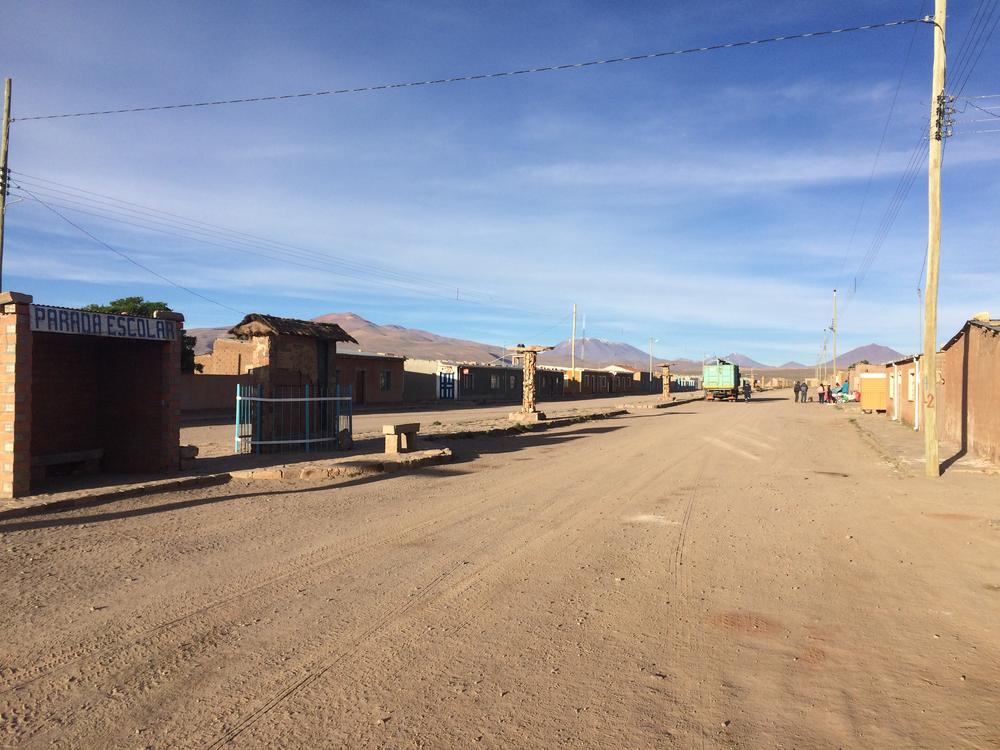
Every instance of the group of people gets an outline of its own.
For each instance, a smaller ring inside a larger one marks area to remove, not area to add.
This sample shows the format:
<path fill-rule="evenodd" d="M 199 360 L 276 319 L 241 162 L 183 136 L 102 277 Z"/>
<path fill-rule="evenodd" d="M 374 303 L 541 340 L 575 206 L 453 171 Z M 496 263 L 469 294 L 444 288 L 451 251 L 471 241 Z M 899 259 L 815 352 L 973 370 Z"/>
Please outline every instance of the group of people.
<path fill-rule="evenodd" d="M 817 388 L 816 399 L 819 403 L 834 403 L 838 398 L 842 400 L 849 392 L 849 385 L 846 380 L 842 383 L 838 383 L 834 386 L 827 384 L 819 384 Z M 795 401 L 803 403 L 810 400 L 809 393 L 809 387 L 807 383 L 803 381 L 796 381 L 793 387 Z"/>

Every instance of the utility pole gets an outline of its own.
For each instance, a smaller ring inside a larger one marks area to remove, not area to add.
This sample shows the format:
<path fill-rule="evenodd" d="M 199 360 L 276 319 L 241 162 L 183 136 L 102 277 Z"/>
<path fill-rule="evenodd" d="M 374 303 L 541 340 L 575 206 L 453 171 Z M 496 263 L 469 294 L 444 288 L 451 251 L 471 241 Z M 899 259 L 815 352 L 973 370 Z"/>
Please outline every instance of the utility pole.
<path fill-rule="evenodd" d="M 837 380 L 837 297 L 837 290 L 833 289 L 833 321 L 832 325 L 833 347 L 833 378 Z"/>
<path fill-rule="evenodd" d="M 649 391 L 652 392 L 652 385 L 653 369 L 652 346 L 655 340 L 653 337 L 649 337 Z"/>
<path fill-rule="evenodd" d="M 7 164 L 10 121 L 11 99 L 12 79 L 6 77 L 4 88 L 3 118 L 2 125 L 2 137 L 0 137 L 0 290 L 3 290 L 3 278 L 2 274 L 4 241 L 4 221 L 9 178 Z"/>
<path fill-rule="evenodd" d="M 935 0 L 934 45 L 928 171 L 928 234 L 926 282 L 924 300 L 923 356 L 922 361 L 923 398 L 922 402 L 925 451 L 925 472 L 928 477 L 940 477 L 940 468 L 936 413 L 937 378 L 936 362 L 937 307 L 941 228 L 941 172 L 947 101 L 944 93 L 946 60 L 945 33 L 947 0 Z"/>
<path fill-rule="evenodd" d="M 572 341 L 571 346 L 571 371 L 575 372 L 576 333 L 577 308 L 575 303 L 573 304 L 572 321 L 572 333 L 571 337 Z"/>

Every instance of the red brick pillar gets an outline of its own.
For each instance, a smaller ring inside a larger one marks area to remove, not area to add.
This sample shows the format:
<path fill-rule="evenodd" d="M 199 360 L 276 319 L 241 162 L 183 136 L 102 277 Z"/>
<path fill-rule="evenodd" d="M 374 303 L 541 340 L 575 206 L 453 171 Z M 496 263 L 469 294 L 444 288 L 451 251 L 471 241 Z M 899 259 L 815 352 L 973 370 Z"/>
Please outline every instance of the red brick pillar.
<path fill-rule="evenodd" d="M 176 338 L 162 346 L 161 358 L 162 386 L 161 401 L 162 406 L 161 417 L 160 471 L 177 471 L 180 467 L 179 447 L 180 443 L 179 427 L 181 404 L 181 356 L 184 315 L 171 311 L 156 311 L 153 318 L 173 321 L 176 326 Z"/>
<path fill-rule="evenodd" d="M 32 379 L 32 336 L 30 327 L 29 306 L 33 298 L 29 295 L 13 292 L 2 292 L 0 296 L 0 358 L 3 368 L 0 372 L 0 497 L 11 498 L 26 495 L 30 492 L 31 469 L 31 401 Z"/>

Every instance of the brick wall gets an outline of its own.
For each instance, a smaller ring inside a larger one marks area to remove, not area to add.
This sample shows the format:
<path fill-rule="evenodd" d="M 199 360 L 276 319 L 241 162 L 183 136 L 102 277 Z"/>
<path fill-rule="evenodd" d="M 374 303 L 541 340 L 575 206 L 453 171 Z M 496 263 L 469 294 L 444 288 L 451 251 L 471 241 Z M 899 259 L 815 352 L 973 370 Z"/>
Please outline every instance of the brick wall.
<path fill-rule="evenodd" d="M 218 339 L 214 342 L 213 353 L 196 357 L 196 363 L 204 365 L 201 374 L 210 375 L 237 375 L 246 374 L 256 369 L 267 367 L 270 358 L 269 337 L 260 336 L 244 341 L 225 339 Z"/>
<path fill-rule="evenodd" d="M 31 414 L 32 404 L 31 381 L 32 340 L 28 315 L 30 297 L 7 292 L 0 313 L 0 402 L 0 491 L 0 496 L 11 497 L 27 494 L 30 488 L 30 475 Z M 12 299 L 22 296 L 27 302 L 17 303 Z"/>
<path fill-rule="evenodd" d="M 404 378 L 404 358 L 388 357 L 348 353 L 338 353 L 336 362 L 342 394 L 347 386 L 351 387 L 355 403 L 380 404 L 399 403 L 403 401 Z M 359 401 L 358 387 L 358 372 L 364 372 L 364 399 Z M 382 390 L 383 381 L 380 372 L 388 370 L 389 390 Z"/>
<path fill-rule="evenodd" d="M 99 428 L 99 397 L 107 387 L 102 381 L 100 347 L 102 340 L 96 337 L 72 336 L 53 333 L 35 333 L 32 337 L 32 432 L 31 453 L 38 456 L 93 449 L 102 447 L 102 438 Z"/>
<path fill-rule="evenodd" d="M 256 382 L 254 375 L 223 375 L 197 373 L 193 374 L 182 374 L 180 381 L 180 399 L 182 412 L 233 410 L 235 406 L 236 385 L 250 385 Z"/>

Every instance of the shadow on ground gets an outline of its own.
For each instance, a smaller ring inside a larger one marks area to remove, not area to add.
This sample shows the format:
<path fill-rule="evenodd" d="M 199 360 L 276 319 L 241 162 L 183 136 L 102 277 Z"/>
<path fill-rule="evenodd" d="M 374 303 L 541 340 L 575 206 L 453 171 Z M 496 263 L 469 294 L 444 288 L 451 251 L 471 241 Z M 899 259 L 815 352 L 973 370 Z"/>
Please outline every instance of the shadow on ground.
<path fill-rule="evenodd" d="M 55 511 L 44 507 L 25 508 L 21 518 L 28 517 L 32 520 L 16 520 L 0 524 L 1 533 L 109 522 L 162 513 L 176 512 L 207 505 L 250 499 L 319 492 L 366 485 L 414 474 L 441 479 L 446 479 L 471 473 L 471 469 L 457 469 L 450 466 L 431 466 L 329 481 L 316 485 L 300 482 L 278 489 L 266 489 L 274 479 L 255 482 L 259 489 L 221 494 L 214 494 L 218 489 L 230 485 L 229 478 L 217 477 L 201 486 L 184 490 L 166 488 L 161 491 L 146 489 L 123 493 L 101 500 L 95 500 L 94 504 L 113 506 L 138 501 L 148 502 L 137 506 L 112 509 L 97 513 L 80 514 L 80 510 L 87 507 L 86 502 Z M 492 436 L 482 433 L 436 440 L 436 444 L 447 443 L 454 453 L 453 464 L 470 464 L 484 455 L 510 453 L 574 442 L 624 429 L 624 425 L 597 425 L 556 432 L 530 432 Z M 163 503 L 156 503 L 156 497 L 179 492 L 200 492 L 199 496 Z M 428 441 L 420 441 L 416 449 L 431 447 Z M 308 454 L 307 460 L 315 460 L 319 454 Z"/>

